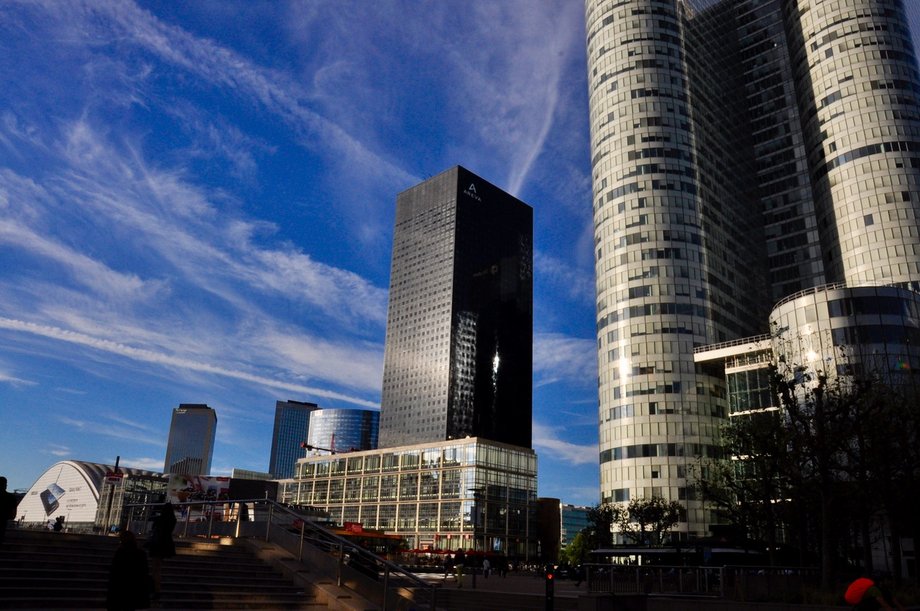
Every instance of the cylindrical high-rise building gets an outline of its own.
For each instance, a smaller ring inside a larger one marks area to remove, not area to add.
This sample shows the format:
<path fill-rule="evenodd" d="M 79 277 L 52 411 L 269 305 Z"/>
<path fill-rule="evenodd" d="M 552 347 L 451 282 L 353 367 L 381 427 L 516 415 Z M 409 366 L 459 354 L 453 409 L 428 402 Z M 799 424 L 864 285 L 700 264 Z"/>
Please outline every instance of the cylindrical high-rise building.
<path fill-rule="evenodd" d="M 744 148 L 738 148 L 735 126 L 743 125 L 738 88 L 741 64 L 722 51 L 735 43 L 728 33 L 734 15 L 729 11 L 712 11 L 691 23 L 688 7 L 676 0 L 586 0 L 597 295 L 601 501 L 620 502 L 655 496 L 683 502 L 687 519 L 677 528 L 685 536 L 702 536 L 712 520 L 696 497 L 688 469 L 701 457 L 715 455 L 719 428 L 725 419 L 724 381 L 693 364 L 693 347 L 753 333 L 766 285 L 747 284 L 763 277 L 749 266 L 763 259 L 750 220 L 757 201 L 748 181 L 751 165 Z M 684 49 L 698 48 L 691 58 Z"/>
<path fill-rule="evenodd" d="M 713 521 L 696 495 L 690 466 L 700 457 L 716 455 L 725 408 L 724 374 L 693 363 L 693 347 L 768 332 L 766 312 L 774 301 L 829 281 L 863 286 L 893 284 L 920 289 L 920 82 L 902 0 L 586 0 L 586 12 L 597 295 L 601 501 L 621 502 L 653 496 L 682 501 L 688 515 L 678 530 L 690 537 L 706 533 Z"/>
<path fill-rule="evenodd" d="M 784 7 L 810 170 L 814 181 L 818 223 L 828 279 L 854 285 L 896 284 L 920 288 L 920 98 L 920 79 L 902 0 L 849 0 L 845 2 L 816 2 L 812 0 L 785 0 Z"/>

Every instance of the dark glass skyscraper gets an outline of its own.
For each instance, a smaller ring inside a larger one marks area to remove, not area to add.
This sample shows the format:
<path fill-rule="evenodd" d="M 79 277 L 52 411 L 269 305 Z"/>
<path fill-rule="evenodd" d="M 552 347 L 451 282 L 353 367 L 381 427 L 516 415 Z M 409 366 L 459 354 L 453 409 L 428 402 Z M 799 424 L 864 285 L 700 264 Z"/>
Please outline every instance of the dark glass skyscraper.
<path fill-rule="evenodd" d="M 380 447 L 388 447 L 467 437 L 480 437 L 527 448 L 531 447 L 532 346 L 532 208 L 458 165 L 398 195 L 391 272 L 380 425 Z"/>
<path fill-rule="evenodd" d="M 164 473 L 187 475 L 209 475 L 215 439 L 217 418 L 215 411 L 205 404 L 181 404 L 173 410 L 171 422 L 164 469 Z"/>
<path fill-rule="evenodd" d="M 727 416 L 723 374 L 693 361 L 693 348 L 767 332 L 767 313 L 774 302 L 823 283 L 916 287 L 920 281 L 920 80 L 902 0 L 586 0 L 586 13 L 597 292 L 601 500 L 619 502 L 654 496 L 685 502 L 687 520 L 679 529 L 687 536 L 703 535 L 713 520 L 697 497 L 688 471 L 697 457 L 716 453 L 719 427 Z"/>
<path fill-rule="evenodd" d="M 301 443 L 307 440 L 311 414 L 320 408 L 316 404 L 289 400 L 276 402 L 276 407 L 270 459 L 269 472 L 275 477 L 280 479 L 293 477 L 296 460 L 305 456 L 305 450 L 301 448 Z"/>

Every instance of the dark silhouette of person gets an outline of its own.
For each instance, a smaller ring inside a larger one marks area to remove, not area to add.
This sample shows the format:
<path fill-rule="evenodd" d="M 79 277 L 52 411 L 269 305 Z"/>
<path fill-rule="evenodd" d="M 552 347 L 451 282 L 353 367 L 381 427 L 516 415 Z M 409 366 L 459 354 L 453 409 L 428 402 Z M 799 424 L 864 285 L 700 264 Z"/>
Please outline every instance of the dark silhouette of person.
<path fill-rule="evenodd" d="M 0 476 L 0 545 L 2 545 L 5 537 L 8 521 L 15 519 L 18 502 L 14 494 L 7 491 L 7 478 Z"/>
<path fill-rule="evenodd" d="M 462 587 L 463 585 L 464 564 L 466 560 L 466 554 L 462 548 L 455 553 L 454 560 L 454 566 L 458 587 Z"/>
<path fill-rule="evenodd" d="M 111 611 L 130 611 L 149 608 L 150 604 L 150 576 L 148 570 L 148 562 L 146 553 L 138 547 L 136 537 L 131 531 L 124 530 L 119 534 L 120 544 L 114 555 L 110 569 L 106 603 L 106 610 Z"/>
<path fill-rule="evenodd" d="M 453 558 L 451 554 L 447 554 L 445 558 L 443 563 L 444 573 L 445 582 L 449 575 L 453 573 L 454 566 L 454 562 Z"/>
<path fill-rule="evenodd" d="M 151 533 L 146 545 L 151 559 L 153 586 L 152 596 L 154 600 L 159 598 L 162 585 L 162 563 L 164 559 L 175 556 L 175 546 L 173 538 L 173 531 L 177 522 L 172 504 L 167 501 L 161 507 L 159 511 L 153 518 Z"/>

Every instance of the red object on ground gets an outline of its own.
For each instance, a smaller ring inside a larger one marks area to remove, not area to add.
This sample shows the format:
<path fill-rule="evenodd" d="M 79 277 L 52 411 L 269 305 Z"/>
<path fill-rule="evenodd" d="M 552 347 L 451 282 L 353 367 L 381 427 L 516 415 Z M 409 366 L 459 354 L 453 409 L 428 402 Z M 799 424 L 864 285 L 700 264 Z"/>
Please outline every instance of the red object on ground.
<path fill-rule="evenodd" d="M 849 585 L 844 596 L 846 602 L 851 605 L 856 605 L 861 602 L 867 590 L 876 584 L 871 579 L 865 578 L 858 578 Z"/>

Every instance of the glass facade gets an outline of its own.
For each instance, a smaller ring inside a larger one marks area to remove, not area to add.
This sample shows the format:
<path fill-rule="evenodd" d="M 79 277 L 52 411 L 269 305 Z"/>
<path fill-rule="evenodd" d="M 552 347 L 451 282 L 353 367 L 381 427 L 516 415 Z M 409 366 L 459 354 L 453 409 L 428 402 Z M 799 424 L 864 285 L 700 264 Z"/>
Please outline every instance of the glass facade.
<path fill-rule="evenodd" d="M 126 519 L 124 512 L 124 505 L 149 505 L 160 503 L 166 498 L 168 483 L 168 478 L 164 476 L 139 476 L 131 474 L 120 477 L 109 477 L 101 483 L 99 500 L 94 528 L 103 532 L 110 532 L 113 528 L 122 526 L 122 520 Z M 134 509 L 134 514 L 137 520 L 145 520 L 149 511 L 148 507 Z"/>
<path fill-rule="evenodd" d="M 398 195 L 391 271 L 380 422 L 380 445 L 384 447 L 479 436 L 523 447 L 531 446 L 532 344 L 532 208 L 463 168 L 457 166 Z"/>
<path fill-rule="evenodd" d="M 217 417 L 213 409 L 203 404 L 181 404 L 173 412 L 171 422 L 164 469 L 164 473 L 187 475 L 209 475 L 216 431 Z"/>
<path fill-rule="evenodd" d="M 572 543 L 576 535 L 586 528 L 590 527 L 590 522 L 588 518 L 589 507 L 577 506 L 566 504 L 560 504 L 561 518 L 561 522 L 560 545 L 563 547 Z"/>
<path fill-rule="evenodd" d="M 301 444 L 306 441 L 312 413 L 319 409 L 315 403 L 310 403 L 294 401 L 277 401 L 276 405 L 269 471 L 276 478 L 292 478 L 296 461 L 305 455 L 305 450 L 301 448 Z"/>
<path fill-rule="evenodd" d="M 769 404 L 760 373 L 740 369 L 729 376 L 693 358 L 694 348 L 765 332 L 769 302 L 829 281 L 916 286 L 920 273 L 918 105 L 918 75 L 902 2 L 895 0 L 796 2 L 779 0 L 586 0 L 598 332 L 601 499 L 615 502 L 637 497 L 687 498 L 686 464 L 718 445 L 718 429 L 726 416 Z M 688 500 L 680 537 L 705 535 L 712 518 L 701 504 Z M 736 403 L 725 401 L 732 390 Z"/>
<path fill-rule="evenodd" d="M 920 294 L 897 287 L 847 287 L 840 285 L 828 285 L 794 295 L 775 306 L 769 320 L 775 331 L 772 341 L 777 360 L 795 364 L 813 372 L 835 377 L 839 375 L 878 376 L 895 385 L 913 383 L 913 377 L 920 368 Z"/>
<path fill-rule="evenodd" d="M 373 410 L 351 409 L 323 409 L 313 413 L 310 420 L 307 441 L 310 445 L 335 451 L 344 452 L 373 449 L 377 447 L 377 443 L 380 411 Z"/>
<path fill-rule="evenodd" d="M 798 104 L 801 111 L 808 167 L 813 178 L 818 226 L 829 282 L 845 282 L 849 285 L 884 284 L 920 285 L 920 105 L 920 76 L 902 0 L 861 0 L 857 2 L 810 2 L 808 11 L 792 2 L 784 4 Z"/>
<path fill-rule="evenodd" d="M 536 455 L 532 450 L 474 438 L 461 440 L 332 455 L 308 457 L 299 461 L 294 481 L 282 482 L 281 500 L 292 504 L 313 506 L 328 512 L 335 523 L 359 522 L 363 528 L 380 530 L 405 537 L 411 548 L 491 550 L 522 558 L 534 557 L 536 536 L 533 524 L 536 504 Z"/>

